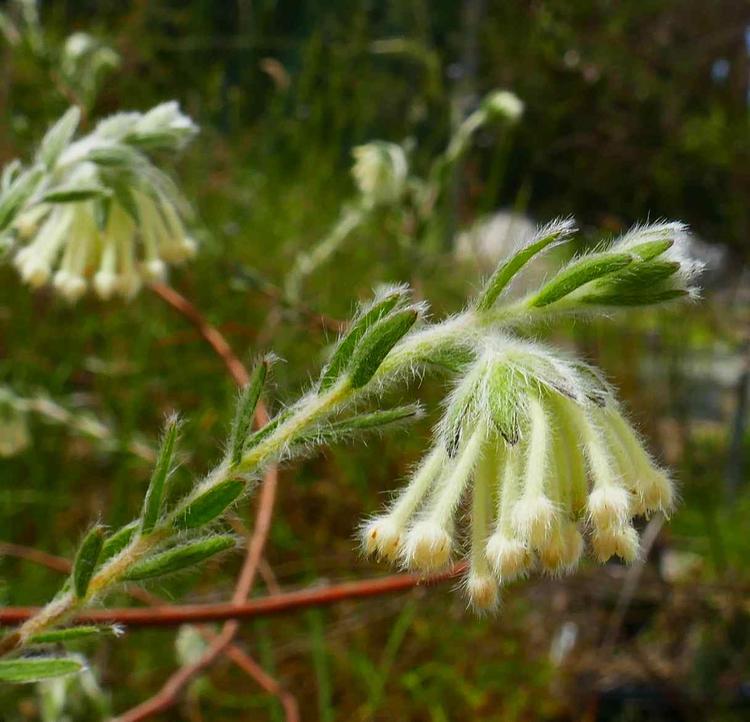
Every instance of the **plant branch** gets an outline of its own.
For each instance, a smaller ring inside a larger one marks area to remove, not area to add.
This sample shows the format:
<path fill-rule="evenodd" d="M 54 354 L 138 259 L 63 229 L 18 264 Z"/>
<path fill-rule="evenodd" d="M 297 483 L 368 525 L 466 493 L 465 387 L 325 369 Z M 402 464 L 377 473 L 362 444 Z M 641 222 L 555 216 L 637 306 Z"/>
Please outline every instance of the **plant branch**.
<path fill-rule="evenodd" d="M 407 573 L 280 593 L 250 600 L 242 604 L 225 603 L 207 604 L 166 605 L 147 608 L 117 608 L 84 610 L 74 618 L 76 623 L 118 623 L 134 627 L 156 627 L 177 626 L 188 623 L 216 622 L 229 619 L 244 620 L 297 611 L 313 607 L 328 606 L 350 600 L 381 596 L 407 591 L 420 586 L 432 586 L 450 581 L 465 572 L 465 564 L 460 562 L 445 572 L 429 576 Z M 38 607 L 0 607 L 0 625 L 22 622 L 39 611 Z"/>

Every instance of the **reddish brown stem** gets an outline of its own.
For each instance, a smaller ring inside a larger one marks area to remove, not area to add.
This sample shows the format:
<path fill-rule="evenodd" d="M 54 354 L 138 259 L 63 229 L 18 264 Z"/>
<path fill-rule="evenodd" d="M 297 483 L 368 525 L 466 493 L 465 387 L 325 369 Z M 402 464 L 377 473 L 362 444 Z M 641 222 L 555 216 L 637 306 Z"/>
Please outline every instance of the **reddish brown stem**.
<path fill-rule="evenodd" d="M 276 594 L 250 600 L 242 604 L 223 603 L 209 604 L 166 605 L 148 608 L 121 608 L 86 610 L 76 617 L 76 622 L 109 623 L 119 623 L 133 627 L 175 626 L 187 623 L 215 622 L 230 619 L 243 620 L 287 612 L 295 612 L 305 608 L 327 606 L 344 601 L 379 596 L 406 591 L 418 586 L 430 586 L 453 580 L 465 571 L 465 564 L 461 563 L 443 573 L 425 577 L 417 574 L 402 574 Z M 35 607 L 0 607 L 0 623 L 7 624 L 22 622 L 39 609 Z"/>

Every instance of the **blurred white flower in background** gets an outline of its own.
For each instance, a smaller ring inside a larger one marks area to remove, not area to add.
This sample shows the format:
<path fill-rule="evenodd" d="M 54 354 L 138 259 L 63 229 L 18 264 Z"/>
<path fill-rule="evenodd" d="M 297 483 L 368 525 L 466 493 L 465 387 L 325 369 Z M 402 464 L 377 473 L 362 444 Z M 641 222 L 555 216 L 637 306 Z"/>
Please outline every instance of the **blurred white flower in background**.
<path fill-rule="evenodd" d="M 144 281 L 160 280 L 166 277 L 167 264 L 178 263 L 193 256 L 197 247 L 184 226 L 191 211 L 171 179 L 150 159 L 153 152 L 175 153 L 193 137 L 198 129 L 173 101 L 159 105 L 146 113 L 119 113 L 99 123 L 91 133 L 72 143 L 81 114 L 73 107 L 46 133 L 32 165 L 24 169 L 17 160 L 4 169 L 0 183 L 0 230 L 5 244 L 14 250 L 13 262 L 24 281 L 36 289 L 51 281 L 54 288 L 69 301 L 76 301 L 92 286 L 99 296 L 106 299 L 117 294 L 129 299 L 138 292 Z"/>
<path fill-rule="evenodd" d="M 536 224 L 525 215 L 509 210 L 501 210 L 491 215 L 481 218 L 470 227 L 458 235 L 455 241 L 455 256 L 462 261 L 475 261 L 484 270 L 491 270 L 518 245 L 522 245 L 536 233 Z"/>
<path fill-rule="evenodd" d="M 408 174 L 408 164 L 404 150 L 400 145 L 383 141 L 373 141 L 354 148 L 352 152 L 354 159 L 352 170 L 352 175 L 365 202 L 371 205 L 378 205 L 397 201 L 404 191 Z"/>
<path fill-rule="evenodd" d="M 516 122 L 522 117 L 525 107 L 523 102 L 515 93 L 505 90 L 499 90 L 491 92 L 484 100 L 482 104 L 490 114 L 504 117 L 507 121 Z"/>

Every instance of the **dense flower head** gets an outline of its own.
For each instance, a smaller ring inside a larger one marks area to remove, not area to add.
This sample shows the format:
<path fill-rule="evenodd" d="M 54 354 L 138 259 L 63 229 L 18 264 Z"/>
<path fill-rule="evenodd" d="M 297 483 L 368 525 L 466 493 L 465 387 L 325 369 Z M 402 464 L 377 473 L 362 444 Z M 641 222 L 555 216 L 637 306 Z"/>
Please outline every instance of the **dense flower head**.
<path fill-rule="evenodd" d="M 475 607 L 493 607 L 498 601 L 498 586 L 538 568 L 553 574 L 567 573 L 577 566 L 586 546 L 601 563 L 615 556 L 629 563 L 637 557 L 639 540 L 633 524 L 634 516 L 671 511 L 674 501 L 673 481 L 657 466 L 622 413 L 609 386 L 594 367 L 539 344 L 499 335 L 484 339 L 480 353 L 451 392 L 431 450 L 385 513 L 367 522 L 361 531 L 365 550 L 423 572 L 441 569 L 458 555 L 463 541 L 469 546 L 466 591 Z M 466 535 L 457 530 L 461 500 L 471 488 L 470 532 Z"/>
<path fill-rule="evenodd" d="M 354 148 L 352 152 L 354 159 L 352 174 L 362 196 L 366 203 L 374 205 L 395 202 L 402 194 L 406 184 L 408 173 L 408 163 L 404 150 L 400 145 L 383 141 L 373 141 Z"/>
<path fill-rule="evenodd" d="M 511 122 L 517 122 L 523 114 L 525 106 L 522 100 L 513 92 L 506 90 L 495 90 L 488 94 L 483 100 L 483 105 L 488 113 L 504 118 Z"/>
<path fill-rule="evenodd" d="M 4 170 L 0 192 L 0 232 L 14 250 L 13 261 L 23 280 L 35 288 L 50 283 L 65 298 L 74 302 L 91 287 L 105 300 L 116 294 L 129 298 L 136 294 L 144 281 L 164 279 L 168 264 L 181 262 L 193 256 L 197 247 L 184 226 L 190 210 L 170 178 L 156 166 L 148 154 L 154 151 L 175 152 L 196 133 L 196 127 L 174 102 L 161 104 L 147 113 L 120 113 L 101 121 L 91 133 L 71 143 L 80 116 L 76 108 L 68 112 L 47 132 L 33 164 L 24 170 L 17 162 Z"/>

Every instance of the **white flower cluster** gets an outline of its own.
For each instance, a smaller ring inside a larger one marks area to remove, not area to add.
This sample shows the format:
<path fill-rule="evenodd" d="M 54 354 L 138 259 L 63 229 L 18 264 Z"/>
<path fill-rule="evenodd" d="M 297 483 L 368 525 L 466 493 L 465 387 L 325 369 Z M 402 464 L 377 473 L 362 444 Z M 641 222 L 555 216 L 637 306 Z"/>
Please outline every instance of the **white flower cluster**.
<path fill-rule="evenodd" d="M 147 113 L 119 113 L 99 123 L 91 133 L 71 143 L 80 118 L 77 109 L 72 109 L 51 128 L 42 142 L 33 165 L 24 171 L 17 162 L 5 169 L 0 190 L 0 230 L 16 249 L 13 261 L 23 280 L 36 289 L 51 280 L 53 287 L 69 301 L 77 301 L 91 286 L 102 299 L 118 294 L 128 299 L 137 293 L 144 281 L 164 279 L 168 264 L 183 261 L 193 256 L 197 246 L 185 229 L 185 219 L 190 210 L 170 178 L 154 164 L 149 154 L 154 151 L 175 152 L 194 136 L 197 128 L 173 101 L 159 105 Z"/>
<path fill-rule="evenodd" d="M 508 582 L 536 566 L 553 573 L 570 572 L 579 562 L 587 534 L 595 557 L 602 562 L 616 555 L 630 563 L 638 554 L 638 536 L 632 524 L 632 516 L 670 510 L 675 496 L 670 478 L 655 464 L 616 405 L 610 390 L 593 368 L 541 346 L 507 337 L 488 340 L 482 353 L 452 393 L 433 448 L 386 514 L 369 521 L 362 530 L 365 549 L 423 572 L 440 569 L 448 563 L 456 550 L 455 519 L 464 491 L 472 482 L 472 498 L 469 567 L 466 585 L 470 600 L 478 607 L 493 607 L 498 600 L 498 583 Z"/>
<path fill-rule="evenodd" d="M 352 152 L 355 161 L 352 170 L 352 174 L 364 201 L 371 205 L 377 205 L 395 202 L 400 198 L 404 191 L 408 174 L 408 164 L 404 150 L 400 145 L 383 141 L 373 141 L 366 144 L 355 147 Z"/>
<path fill-rule="evenodd" d="M 553 348 L 514 337 L 493 323 L 492 318 L 512 324 L 513 313 L 530 320 L 535 313 L 578 312 L 592 308 L 657 304 L 696 295 L 694 280 L 702 265 L 685 256 L 686 228 L 679 223 L 663 223 L 636 228 L 609 246 L 573 259 L 539 289 L 506 307 L 495 309 L 494 304 L 507 289 L 512 277 L 534 256 L 567 239 L 574 229 L 569 220 L 543 226 L 497 269 L 472 309 L 450 321 L 453 328 L 464 327 L 463 344 L 472 350 L 473 360 L 464 366 L 435 435 L 433 448 L 385 513 L 368 521 L 361 530 L 364 549 L 418 571 L 435 571 L 448 564 L 460 546 L 456 533 L 458 510 L 467 488 L 472 488 L 466 593 L 477 608 L 493 607 L 498 601 L 498 586 L 538 567 L 550 573 L 566 573 L 576 567 L 588 542 L 594 557 L 603 563 L 615 555 L 629 563 L 637 557 L 640 542 L 632 518 L 657 512 L 669 513 L 674 503 L 674 486 L 668 475 L 656 464 L 621 411 L 611 388 L 596 369 Z"/>

